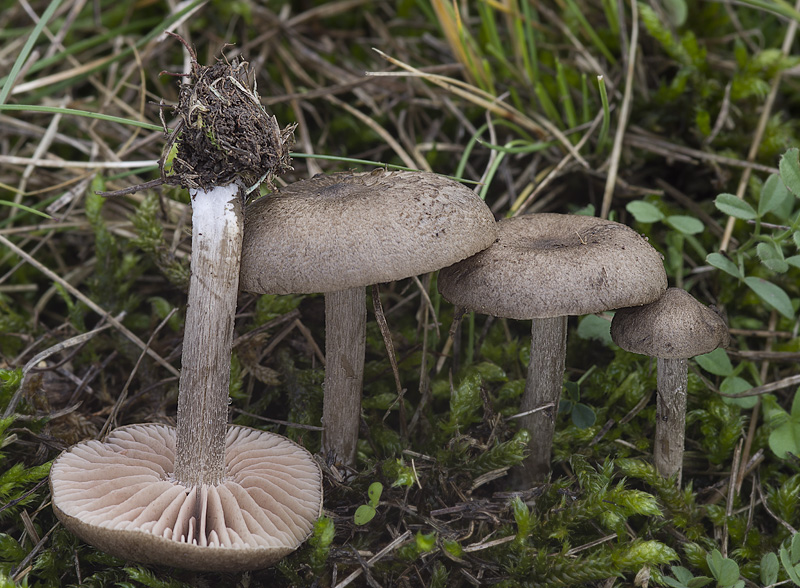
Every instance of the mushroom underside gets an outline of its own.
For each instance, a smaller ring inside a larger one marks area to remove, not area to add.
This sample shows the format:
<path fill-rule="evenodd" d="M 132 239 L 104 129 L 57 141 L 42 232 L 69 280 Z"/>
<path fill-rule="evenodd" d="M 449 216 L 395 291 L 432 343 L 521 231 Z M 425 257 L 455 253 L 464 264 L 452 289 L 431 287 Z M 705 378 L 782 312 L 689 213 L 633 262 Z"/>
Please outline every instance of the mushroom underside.
<path fill-rule="evenodd" d="M 306 450 L 282 436 L 239 426 L 230 426 L 226 436 L 225 476 L 221 484 L 187 487 L 173 480 L 176 434 L 175 428 L 164 425 L 133 425 L 115 430 L 105 441 L 86 441 L 63 453 L 52 466 L 51 477 L 54 510 L 67 528 L 86 541 L 104 551 L 125 559 L 209 571 L 234 571 L 266 567 L 293 551 L 308 537 L 321 510 L 322 501 L 320 469 Z"/>

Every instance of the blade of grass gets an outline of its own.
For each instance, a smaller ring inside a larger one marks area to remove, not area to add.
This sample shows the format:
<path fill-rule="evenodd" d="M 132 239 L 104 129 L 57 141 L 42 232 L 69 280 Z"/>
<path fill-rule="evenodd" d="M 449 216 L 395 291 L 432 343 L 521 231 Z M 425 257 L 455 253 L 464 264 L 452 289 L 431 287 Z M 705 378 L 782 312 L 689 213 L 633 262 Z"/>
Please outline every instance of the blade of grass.
<path fill-rule="evenodd" d="M 52 220 L 51 216 L 45 213 L 35 209 L 22 204 L 11 201 L 4 200 L 0 200 L 0 206 L 6 206 L 15 208 L 37 215 L 41 216 L 47 219 Z"/>
<path fill-rule="evenodd" d="M 625 80 L 625 85 L 622 104 L 619 113 L 619 118 L 615 135 L 615 139 L 610 158 L 610 164 L 602 202 L 600 218 L 607 219 L 616 182 L 623 141 L 631 108 L 638 37 L 639 28 L 638 23 L 638 2 L 631 2 L 631 33 Z"/>
<path fill-rule="evenodd" d="M 566 4 L 568 9 L 579 23 L 599 52 L 607 59 L 610 64 L 616 64 L 616 59 L 596 32 L 594 28 L 588 21 L 581 10 L 579 9 L 574 0 L 566 0 Z"/>
<path fill-rule="evenodd" d="M 453 78 L 424 72 L 386 54 L 378 49 L 372 48 L 375 52 L 391 63 L 400 67 L 410 73 L 396 72 L 381 72 L 367 71 L 366 76 L 406 76 L 411 75 L 422 78 L 476 104 L 486 109 L 493 114 L 512 121 L 542 137 L 546 136 L 547 132 L 553 135 L 575 159 L 582 167 L 589 168 L 588 163 L 577 151 L 567 137 L 554 125 L 544 117 L 536 117 L 538 122 L 534 120 L 495 97 L 490 95 L 474 86 Z"/>
<path fill-rule="evenodd" d="M 0 104 L 0 111 L 6 110 L 12 111 L 44 112 L 54 114 L 58 113 L 62 114 L 80 116 L 139 127 L 153 131 L 163 131 L 161 126 L 146 122 L 87 111 L 58 107 L 18 104 Z M 173 129 L 168 129 L 169 133 Z"/>
<path fill-rule="evenodd" d="M 597 79 L 601 100 L 603 115 L 603 117 L 597 143 L 598 153 L 603 147 L 607 141 L 610 122 L 610 110 L 607 92 L 605 84 L 605 77 L 598 74 Z"/>
<path fill-rule="evenodd" d="M 50 18 L 51 18 L 60 5 L 62 0 L 52 0 L 44 12 L 25 43 L 12 68 L 0 92 L 0 105 L 4 105 L 11 92 L 15 81 L 19 73 L 30 54 L 32 49 Z"/>
<path fill-rule="evenodd" d="M 564 68 L 561 60 L 556 60 L 556 80 L 559 92 L 559 97 L 563 107 L 565 117 L 569 128 L 575 128 L 578 124 L 577 117 L 573 100 L 571 95 Z"/>
<path fill-rule="evenodd" d="M 77 80 L 83 79 L 96 72 L 116 62 L 123 60 L 166 31 L 171 29 L 184 18 L 201 5 L 207 2 L 207 0 L 194 0 L 178 11 L 169 15 L 163 19 L 148 33 L 129 46 L 108 58 L 95 60 L 90 67 L 84 67 L 80 69 L 80 73 L 73 77 L 64 78 L 65 72 L 62 72 L 24 84 L 14 88 L 12 93 L 16 94 L 46 87 L 46 91 L 32 94 L 32 101 L 38 100 L 42 96 L 70 87 Z"/>

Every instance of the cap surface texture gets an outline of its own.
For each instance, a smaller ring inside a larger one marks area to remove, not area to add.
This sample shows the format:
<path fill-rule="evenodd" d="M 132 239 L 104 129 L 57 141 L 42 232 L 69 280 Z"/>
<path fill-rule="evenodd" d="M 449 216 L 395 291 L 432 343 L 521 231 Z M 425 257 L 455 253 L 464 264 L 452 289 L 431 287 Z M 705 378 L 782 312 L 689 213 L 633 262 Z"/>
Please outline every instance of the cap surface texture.
<path fill-rule="evenodd" d="M 436 270 L 461 260 L 490 245 L 496 237 L 496 223 L 488 207 L 474 192 L 457 182 L 432 173 L 376 170 L 368 173 L 320 175 L 288 185 L 276 193 L 256 201 L 245 209 L 245 231 L 239 287 L 249 291 L 274 294 L 325 293 L 397 280 Z"/>
<path fill-rule="evenodd" d="M 711 352 L 718 347 L 726 347 L 729 343 L 729 332 L 724 320 L 715 312 L 698 301 L 684 290 L 677 288 L 669 288 L 661 299 L 653 303 L 637 308 L 625 308 L 617 311 L 612 322 L 611 331 L 612 338 L 616 344 L 628 351 L 664 359 L 686 359 Z"/>
<path fill-rule="evenodd" d="M 622 307 L 642 305 L 658 299 L 667 288 L 667 280 L 660 254 L 632 229 L 619 223 L 586 216 L 545 213 L 539 213 L 504 219 L 498 222 L 498 239 L 492 246 L 463 261 L 440 271 L 438 284 L 441 294 L 453 304 L 485 314 L 518 320 L 589 314 Z"/>
<path fill-rule="evenodd" d="M 185 487 L 171 478 L 175 456 L 175 428 L 164 425 L 151 424 L 119 427 L 104 441 L 85 441 L 62 453 L 52 465 L 50 480 L 54 510 L 64 525 L 80 538 L 102 550 L 124 559 L 206 571 L 240 571 L 267 567 L 296 549 L 310 534 L 322 507 L 321 475 L 318 465 L 304 448 L 279 435 L 239 426 L 230 426 L 226 438 L 226 475 L 222 484 Z"/>

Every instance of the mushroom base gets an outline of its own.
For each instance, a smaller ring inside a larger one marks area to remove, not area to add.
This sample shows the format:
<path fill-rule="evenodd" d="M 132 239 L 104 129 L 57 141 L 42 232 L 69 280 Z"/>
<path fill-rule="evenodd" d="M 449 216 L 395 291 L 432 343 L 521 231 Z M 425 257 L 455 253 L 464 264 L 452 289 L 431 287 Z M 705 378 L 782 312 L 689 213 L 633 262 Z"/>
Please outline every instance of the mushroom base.
<path fill-rule="evenodd" d="M 87 440 L 62 453 L 52 466 L 50 480 L 55 514 L 70 531 L 97 548 L 124 559 L 205 571 L 241 571 L 267 567 L 293 551 L 309 536 L 322 508 L 321 474 L 318 465 L 304 448 L 279 435 L 239 426 L 230 426 L 226 435 L 225 476 L 221 484 L 186 487 L 173 480 L 176 432 L 173 427 L 152 424 L 121 427 L 110 434 L 105 442 Z"/>

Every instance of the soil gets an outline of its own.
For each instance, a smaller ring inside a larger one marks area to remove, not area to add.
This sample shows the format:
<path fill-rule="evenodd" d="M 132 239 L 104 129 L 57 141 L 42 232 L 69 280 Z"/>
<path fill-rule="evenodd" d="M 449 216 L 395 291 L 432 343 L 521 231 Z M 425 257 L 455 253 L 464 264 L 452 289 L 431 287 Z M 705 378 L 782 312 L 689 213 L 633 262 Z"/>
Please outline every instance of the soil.
<path fill-rule="evenodd" d="M 177 140 L 178 148 L 173 164 L 173 175 L 183 187 L 208 189 L 213 186 L 226 185 L 240 178 L 247 188 L 262 182 L 271 183 L 271 179 L 291 169 L 289 153 L 292 146 L 294 124 L 281 130 L 275 117 L 265 111 L 253 86 L 247 62 L 221 60 L 210 66 L 200 65 L 193 57 L 189 84 L 182 84 L 179 101 L 174 110 L 181 120 L 166 148 L 165 156 Z"/>

